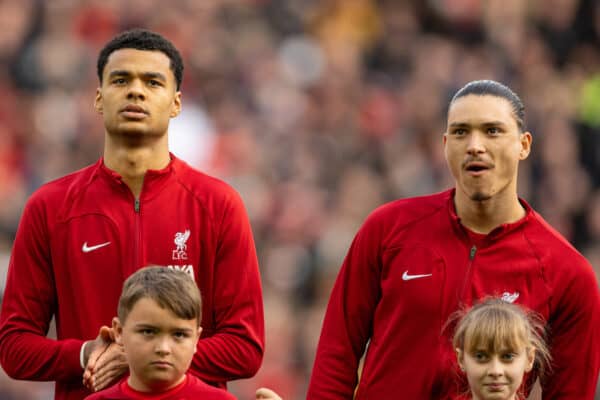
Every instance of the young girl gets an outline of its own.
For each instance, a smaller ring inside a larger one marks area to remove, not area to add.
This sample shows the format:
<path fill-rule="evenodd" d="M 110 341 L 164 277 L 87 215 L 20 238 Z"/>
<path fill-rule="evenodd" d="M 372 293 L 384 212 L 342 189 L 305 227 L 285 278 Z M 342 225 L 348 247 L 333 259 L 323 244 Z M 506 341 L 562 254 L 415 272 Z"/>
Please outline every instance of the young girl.
<path fill-rule="evenodd" d="M 549 366 L 550 358 L 548 348 L 541 336 L 543 329 L 542 320 L 537 315 L 518 306 L 499 299 L 490 298 L 472 307 L 459 321 L 454 335 L 453 342 L 460 368 L 465 373 L 470 389 L 470 398 L 474 400 L 509 400 L 524 399 L 522 384 L 524 375 L 535 367 L 540 379 Z"/>

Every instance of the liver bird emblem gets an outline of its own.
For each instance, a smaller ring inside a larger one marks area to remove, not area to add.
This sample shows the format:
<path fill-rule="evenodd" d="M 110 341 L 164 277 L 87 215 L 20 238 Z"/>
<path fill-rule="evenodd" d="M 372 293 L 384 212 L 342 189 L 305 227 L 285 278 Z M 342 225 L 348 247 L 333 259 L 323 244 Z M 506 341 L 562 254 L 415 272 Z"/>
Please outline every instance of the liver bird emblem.
<path fill-rule="evenodd" d="M 175 236 L 174 242 L 177 247 L 177 252 L 182 252 L 186 251 L 187 247 L 186 243 L 189 238 L 191 233 L 190 230 L 185 230 L 185 232 L 177 232 Z"/>

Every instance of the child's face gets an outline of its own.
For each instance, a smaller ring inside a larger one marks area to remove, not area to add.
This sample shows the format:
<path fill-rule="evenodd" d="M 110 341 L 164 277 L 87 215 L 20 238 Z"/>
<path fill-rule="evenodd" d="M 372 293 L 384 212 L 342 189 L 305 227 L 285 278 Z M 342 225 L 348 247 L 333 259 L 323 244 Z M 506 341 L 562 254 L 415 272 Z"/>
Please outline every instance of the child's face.
<path fill-rule="evenodd" d="M 153 300 L 149 298 L 142 298 L 135 303 L 122 326 L 117 317 L 112 321 L 117 343 L 122 344 L 130 367 L 129 385 L 133 388 L 140 391 L 162 391 L 174 386 L 181 382 L 190 365 L 201 330 L 196 319 L 190 320 L 179 318 L 169 310 L 162 308 Z"/>
<path fill-rule="evenodd" d="M 484 349 L 467 352 L 457 348 L 458 360 L 461 368 L 465 371 L 474 400 L 516 400 L 516 394 L 522 382 L 524 374 L 532 369 L 534 360 L 535 350 L 523 348 L 516 350 L 505 349 L 499 352 L 490 352 Z"/>

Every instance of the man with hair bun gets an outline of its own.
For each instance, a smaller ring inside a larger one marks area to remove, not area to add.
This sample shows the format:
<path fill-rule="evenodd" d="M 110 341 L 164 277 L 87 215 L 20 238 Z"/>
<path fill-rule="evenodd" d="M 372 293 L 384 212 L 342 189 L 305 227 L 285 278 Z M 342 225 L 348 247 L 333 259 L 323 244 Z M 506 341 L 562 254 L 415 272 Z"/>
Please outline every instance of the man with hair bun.
<path fill-rule="evenodd" d="M 600 295 L 594 273 L 588 261 L 576 250 L 517 194 L 518 163 L 526 159 L 531 151 L 532 135 L 525 127 L 523 104 L 517 95 L 505 85 L 488 80 L 470 82 L 456 93 L 450 103 L 447 118 L 447 129 L 442 138 L 448 166 L 455 180 L 455 188 L 437 194 L 394 201 L 375 210 L 359 230 L 344 261 L 331 295 L 323 325 L 307 399 L 376 399 L 397 398 L 418 400 L 456 398 L 456 361 L 449 334 L 441 329 L 452 313 L 487 296 L 496 296 L 527 307 L 542 315 L 548 323 L 551 355 L 554 362 L 553 372 L 542 383 L 543 397 L 549 399 L 593 399 L 600 363 Z M 364 354 L 364 366 L 359 377 L 359 361 Z M 528 394 L 535 377 L 523 389 Z"/>

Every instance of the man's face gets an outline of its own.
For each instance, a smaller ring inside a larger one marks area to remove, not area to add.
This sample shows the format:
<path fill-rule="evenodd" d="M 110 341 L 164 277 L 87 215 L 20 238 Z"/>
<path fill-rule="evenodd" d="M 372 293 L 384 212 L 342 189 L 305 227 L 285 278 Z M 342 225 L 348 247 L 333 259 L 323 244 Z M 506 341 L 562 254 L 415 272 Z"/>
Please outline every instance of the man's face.
<path fill-rule="evenodd" d="M 177 317 L 172 311 L 162 308 L 153 300 L 149 298 L 141 298 L 135 304 L 122 325 L 117 317 L 113 321 L 113 326 L 116 336 L 116 342 L 123 346 L 130 369 L 129 385 L 133 388 L 140 391 L 163 391 L 175 386 L 183 380 L 184 376 L 190 365 L 194 354 L 201 330 L 196 319 L 187 320 Z"/>
<path fill-rule="evenodd" d="M 504 98 L 488 95 L 468 95 L 458 99 L 452 103 L 448 112 L 447 130 L 444 135 L 445 156 L 456 183 L 457 188 L 472 200 L 481 201 L 490 199 L 499 193 L 516 190 L 518 163 L 529 155 L 532 135 L 528 132 L 520 133 L 510 102 Z"/>
<path fill-rule="evenodd" d="M 532 369 L 535 353 L 533 349 L 527 349 L 523 348 L 515 350 L 506 349 L 496 353 L 483 349 L 470 352 L 458 352 L 459 363 L 466 373 L 474 400 L 514 400 L 523 379 L 524 374 Z"/>
<path fill-rule="evenodd" d="M 176 90 L 176 84 L 173 72 L 170 68 L 170 60 L 167 55 L 159 51 L 147 51 L 126 48 L 117 50 L 110 54 L 104 69 L 102 85 L 97 90 L 95 101 L 95 108 L 103 116 L 105 128 L 108 134 L 122 135 L 137 135 L 160 136 L 166 134 L 170 118 L 177 116 L 181 109 L 181 93 Z"/>

